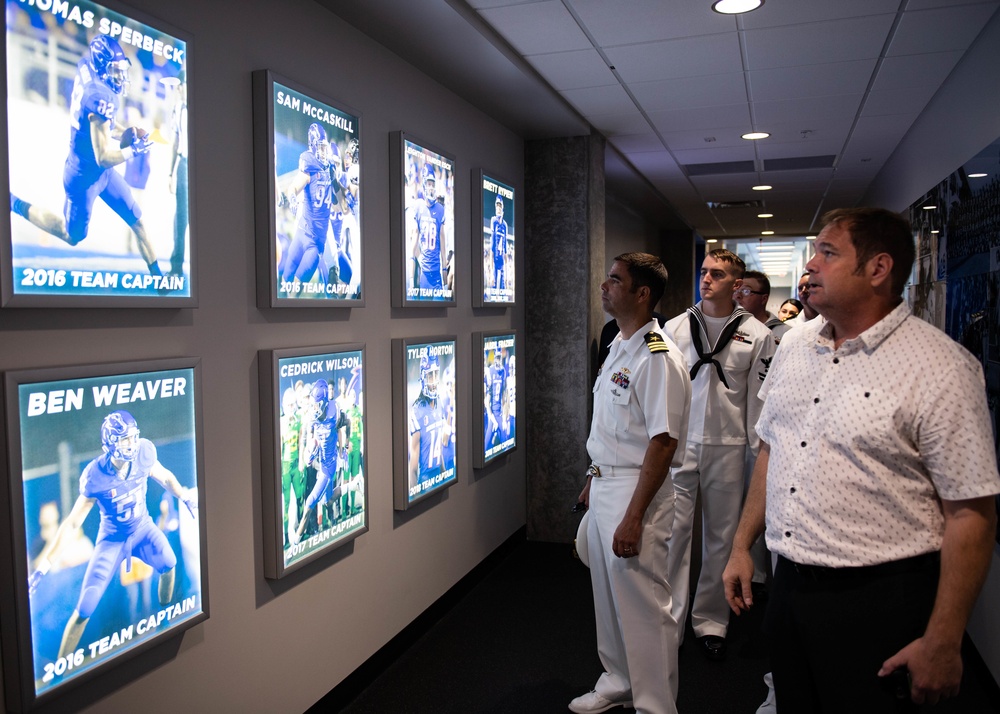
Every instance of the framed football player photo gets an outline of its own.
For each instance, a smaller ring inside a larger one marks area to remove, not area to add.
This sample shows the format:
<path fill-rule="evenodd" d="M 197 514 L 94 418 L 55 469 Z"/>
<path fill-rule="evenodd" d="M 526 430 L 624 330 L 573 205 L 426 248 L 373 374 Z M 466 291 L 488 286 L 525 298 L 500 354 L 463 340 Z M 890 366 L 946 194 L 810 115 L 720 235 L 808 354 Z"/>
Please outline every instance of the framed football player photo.
<path fill-rule="evenodd" d="M 265 69 L 253 72 L 255 190 L 259 307 L 363 307 L 361 205 L 361 118 L 359 112 L 329 100 Z"/>
<path fill-rule="evenodd" d="M 4 559 L 2 623 L 4 682 L 8 711 L 27 711 L 45 703 L 167 639 L 174 637 L 209 617 L 200 394 L 200 363 L 197 359 L 180 358 L 104 365 L 12 371 L 4 374 L 5 456 L 2 473 L 6 525 L 0 531 L 10 562 Z"/>
<path fill-rule="evenodd" d="M 515 190 L 511 185 L 478 168 L 473 171 L 473 196 L 476 203 L 473 212 L 473 279 L 473 307 L 514 305 L 516 296 L 515 245 Z"/>
<path fill-rule="evenodd" d="M 262 491 L 265 575 L 276 580 L 368 531 L 365 447 L 365 348 L 362 343 L 330 346 L 260 351 L 259 358 L 262 410 Z"/>
<path fill-rule="evenodd" d="M 390 171 L 391 183 L 390 200 L 391 294 L 393 307 L 434 306 L 455 306 L 455 276 L 457 265 L 455 258 L 455 158 L 404 132 L 395 132 L 390 135 Z"/>
<path fill-rule="evenodd" d="M 517 335 L 515 330 L 473 333 L 473 385 L 482 383 L 482 394 L 473 413 L 482 412 L 482 428 L 475 430 L 473 459 L 475 468 L 483 468 L 495 459 L 516 449 L 516 367 Z M 478 390 L 473 389 L 474 399 L 480 394 Z"/>
<path fill-rule="evenodd" d="M 6 0 L 6 142 L 0 142 L 7 159 L 10 212 L 0 231 L 0 305 L 14 307 L 196 307 L 193 192 L 190 175 L 188 90 L 191 42 L 185 33 L 122 6 L 78 0 L 71 2 L 30 2 Z"/>
<path fill-rule="evenodd" d="M 392 343 L 393 375 L 393 426 L 394 442 L 393 457 L 394 509 L 404 510 L 457 482 L 456 456 L 458 452 L 455 416 L 456 394 L 456 338 L 452 336 L 420 339 L 394 339 Z"/>

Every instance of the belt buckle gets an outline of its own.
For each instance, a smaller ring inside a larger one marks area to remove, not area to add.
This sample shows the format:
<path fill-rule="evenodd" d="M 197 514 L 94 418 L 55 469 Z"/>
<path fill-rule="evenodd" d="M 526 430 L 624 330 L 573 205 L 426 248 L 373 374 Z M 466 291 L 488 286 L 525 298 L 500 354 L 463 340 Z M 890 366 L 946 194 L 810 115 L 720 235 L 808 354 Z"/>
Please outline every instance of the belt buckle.
<path fill-rule="evenodd" d="M 599 478 L 602 476 L 601 471 L 598 465 L 591 463 L 587 470 L 587 475 L 592 477 Z"/>

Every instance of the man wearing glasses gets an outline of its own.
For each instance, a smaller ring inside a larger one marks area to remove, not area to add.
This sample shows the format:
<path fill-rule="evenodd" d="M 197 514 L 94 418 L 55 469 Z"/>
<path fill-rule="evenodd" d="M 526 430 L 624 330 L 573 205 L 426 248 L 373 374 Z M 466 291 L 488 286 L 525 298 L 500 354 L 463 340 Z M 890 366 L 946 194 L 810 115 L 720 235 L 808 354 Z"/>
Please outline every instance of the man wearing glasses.
<path fill-rule="evenodd" d="M 735 296 L 736 303 L 749 312 L 758 320 L 771 330 L 776 343 L 780 343 L 781 336 L 792 326 L 787 326 L 780 318 L 769 312 L 766 308 L 770 293 L 770 281 L 765 273 L 758 271 L 746 271 L 741 288 L 736 291 Z"/>

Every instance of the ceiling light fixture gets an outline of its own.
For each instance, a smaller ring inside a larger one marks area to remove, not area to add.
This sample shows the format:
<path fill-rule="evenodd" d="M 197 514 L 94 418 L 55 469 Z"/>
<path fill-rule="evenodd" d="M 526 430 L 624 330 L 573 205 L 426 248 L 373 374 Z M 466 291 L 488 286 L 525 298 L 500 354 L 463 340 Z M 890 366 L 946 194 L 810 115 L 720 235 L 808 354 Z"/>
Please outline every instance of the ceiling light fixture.
<path fill-rule="evenodd" d="M 766 132 L 750 132 L 742 135 L 740 137 L 746 140 L 758 140 L 767 138 L 771 135 Z"/>
<path fill-rule="evenodd" d="M 752 190 L 758 191 L 762 191 L 771 190 L 773 186 L 769 185 L 758 185 L 752 187 Z"/>
<path fill-rule="evenodd" d="M 770 213 L 762 213 L 757 215 L 758 218 L 765 219 L 770 218 L 774 216 L 774 214 Z"/>
<path fill-rule="evenodd" d="M 938 206 L 934 205 L 927 205 L 922 207 L 923 210 L 936 210 Z"/>
<path fill-rule="evenodd" d="M 764 4 L 764 0 L 717 0 L 712 6 L 712 10 L 717 13 L 729 15 L 746 13 L 756 9 Z"/>
<path fill-rule="evenodd" d="M 988 176 L 988 174 L 986 173 L 970 173 L 972 174 L 968 174 L 968 178 L 983 178 Z"/>
<path fill-rule="evenodd" d="M 710 238 L 712 239 L 706 239 L 706 243 L 713 244 L 718 242 L 718 239 Z"/>
<path fill-rule="evenodd" d="M 806 240 L 815 240 L 817 236 L 813 235 L 808 235 L 810 236 L 806 236 Z"/>
<path fill-rule="evenodd" d="M 770 230 L 766 230 L 761 232 L 761 235 L 774 235 L 774 231 Z"/>

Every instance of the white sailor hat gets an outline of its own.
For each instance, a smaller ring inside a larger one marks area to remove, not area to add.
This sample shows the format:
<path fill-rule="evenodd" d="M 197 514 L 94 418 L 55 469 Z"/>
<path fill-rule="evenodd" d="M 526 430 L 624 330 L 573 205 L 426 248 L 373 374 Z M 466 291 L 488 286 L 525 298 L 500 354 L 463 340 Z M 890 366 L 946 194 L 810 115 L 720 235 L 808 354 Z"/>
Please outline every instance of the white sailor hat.
<path fill-rule="evenodd" d="M 576 536 L 575 543 L 575 550 L 581 562 L 589 568 L 589 551 L 587 537 L 587 533 L 589 525 L 589 511 L 586 511 L 581 519 Z"/>

